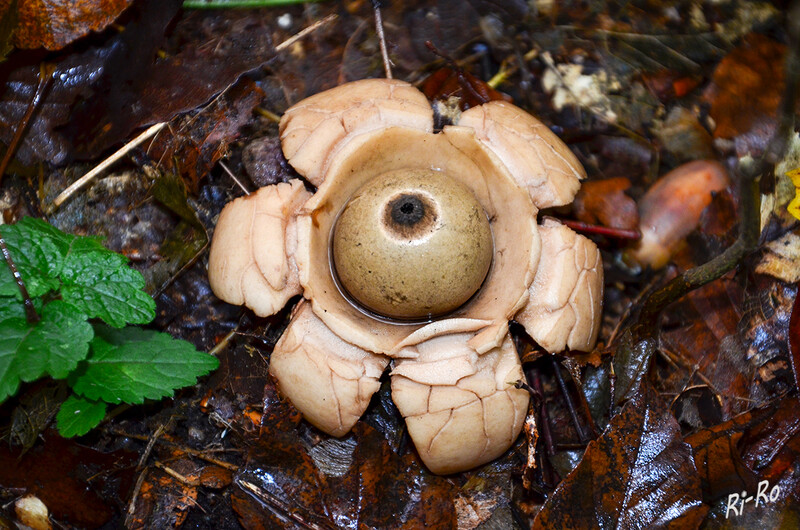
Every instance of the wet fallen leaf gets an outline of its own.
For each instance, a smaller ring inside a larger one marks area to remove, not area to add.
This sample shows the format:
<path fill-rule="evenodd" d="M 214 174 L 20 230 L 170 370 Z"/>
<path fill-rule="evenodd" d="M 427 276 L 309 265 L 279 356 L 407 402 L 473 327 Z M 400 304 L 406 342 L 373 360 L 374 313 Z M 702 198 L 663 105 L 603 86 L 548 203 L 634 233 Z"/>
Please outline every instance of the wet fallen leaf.
<path fill-rule="evenodd" d="M 57 50 L 92 31 L 101 31 L 114 21 L 132 2 L 132 0 L 19 0 L 15 2 L 3 2 L 0 6 L 0 17 L 7 16 L 7 11 L 16 10 L 16 24 L 13 30 L 13 44 L 20 48 L 36 48 L 43 47 L 49 50 Z"/>
<path fill-rule="evenodd" d="M 55 164 L 61 164 L 74 153 L 75 139 L 58 128 L 72 122 L 75 127 L 94 127 L 98 117 L 87 123 L 75 124 L 76 114 L 84 105 L 109 105 L 110 93 L 116 98 L 122 98 L 124 105 L 114 109 L 114 119 L 123 124 L 128 122 L 127 117 L 133 117 L 130 110 L 135 100 L 124 98 L 123 94 L 130 94 L 131 86 L 139 86 L 163 38 L 164 31 L 179 7 L 181 0 L 144 0 L 131 9 L 125 31 L 111 35 L 99 46 L 92 46 L 79 52 L 48 58 L 56 64 L 51 86 L 40 108 L 34 113 L 27 132 L 17 153 L 17 158 L 27 165 L 42 159 Z M 27 110 L 38 83 L 39 61 L 34 57 L 35 64 L 23 60 L 21 66 L 10 60 L 0 65 L 0 94 L 0 140 L 7 145 Z M 137 121 L 125 128 L 123 136 L 141 124 Z M 118 133 L 111 143 L 121 139 Z"/>
<path fill-rule="evenodd" d="M 659 347 L 678 368 L 661 374 L 660 388 L 666 392 L 680 393 L 688 381 L 697 384 L 707 381 L 721 400 L 724 419 L 747 410 L 755 369 L 746 359 L 746 346 L 738 333 L 738 326 L 743 317 L 742 301 L 745 293 L 736 281 L 724 278 L 693 292 L 669 308 L 665 313 L 666 322 L 659 339 Z"/>
<path fill-rule="evenodd" d="M 178 119 L 173 125 L 174 134 L 164 134 L 155 140 L 150 149 L 150 156 L 168 168 L 173 168 L 185 174 L 188 186 L 193 193 L 197 192 L 200 179 L 226 154 L 229 143 L 239 136 L 242 125 L 250 120 L 252 112 L 263 96 L 263 92 L 251 80 L 242 80 L 202 110 Z"/>
<path fill-rule="evenodd" d="M 729 494 L 746 490 L 752 491 L 758 481 L 754 472 L 745 465 L 740 452 L 739 443 L 745 431 L 774 412 L 775 407 L 766 407 L 745 413 L 725 422 L 697 432 L 687 437 L 686 442 L 692 447 L 696 468 L 701 481 L 704 502 L 710 504 L 715 503 Z"/>
<path fill-rule="evenodd" d="M 686 439 L 694 449 L 704 483 L 704 500 L 712 507 L 705 524 L 712 526 L 732 523 L 741 528 L 771 528 L 794 527 L 800 519 L 800 474 L 796 466 L 800 453 L 800 418 L 797 397 L 792 397 L 752 411 L 711 429 L 700 432 Z"/>
<path fill-rule="evenodd" d="M 678 425 L 666 406 L 652 388 L 645 384 L 610 422 L 607 430 L 599 439 L 590 443 L 581 462 L 573 472 L 561 482 L 535 519 L 534 528 L 568 527 L 573 528 L 624 527 L 649 528 L 672 527 L 695 527 L 702 521 L 707 508 L 702 505 L 700 483 L 694 463 L 690 446 L 682 441 Z"/>
<path fill-rule="evenodd" d="M 758 34 L 750 34 L 718 64 L 713 75 L 713 81 L 706 93 L 706 99 L 712 104 L 709 113 L 717 125 L 714 134 L 715 138 L 736 139 L 737 151 L 741 154 L 761 152 L 775 129 L 777 111 L 783 89 L 785 76 L 784 67 L 785 46 L 765 36 Z"/>

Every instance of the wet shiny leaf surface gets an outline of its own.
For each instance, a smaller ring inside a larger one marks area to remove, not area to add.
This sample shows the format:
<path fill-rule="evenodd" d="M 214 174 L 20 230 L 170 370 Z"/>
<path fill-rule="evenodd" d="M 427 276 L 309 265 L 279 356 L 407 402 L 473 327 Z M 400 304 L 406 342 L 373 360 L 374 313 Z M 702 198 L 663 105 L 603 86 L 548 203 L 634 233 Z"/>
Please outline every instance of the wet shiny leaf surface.
<path fill-rule="evenodd" d="M 694 527 L 703 519 L 707 508 L 703 506 L 699 479 L 696 472 L 690 446 L 681 440 L 679 427 L 666 406 L 648 385 L 644 385 L 612 420 L 602 436 L 588 446 L 581 463 L 558 487 L 546 503 L 534 522 L 534 528 L 568 527 L 576 528 L 635 527 L 639 528 Z"/>

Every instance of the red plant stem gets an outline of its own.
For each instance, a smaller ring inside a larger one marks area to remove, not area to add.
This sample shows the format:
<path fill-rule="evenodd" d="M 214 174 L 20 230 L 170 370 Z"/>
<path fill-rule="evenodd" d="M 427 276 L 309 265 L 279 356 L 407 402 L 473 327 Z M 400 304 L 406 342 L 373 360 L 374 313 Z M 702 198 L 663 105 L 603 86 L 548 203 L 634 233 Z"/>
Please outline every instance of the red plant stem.
<path fill-rule="evenodd" d="M 600 226 L 572 220 L 560 220 L 562 224 L 580 233 L 592 234 L 605 236 L 620 239 L 637 240 L 641 239 L 641 232 L 638 230 L 625 229 Z"/>
<path fill-rule="evenodd" d="M 13 276 L 23 297 L 27 320 L 30 324 L 34 324 L 40 321 L 40 317 L 36 312 L 24 282 L 12 259 L 7 246 L 0 233 L 0 249 Z"/>

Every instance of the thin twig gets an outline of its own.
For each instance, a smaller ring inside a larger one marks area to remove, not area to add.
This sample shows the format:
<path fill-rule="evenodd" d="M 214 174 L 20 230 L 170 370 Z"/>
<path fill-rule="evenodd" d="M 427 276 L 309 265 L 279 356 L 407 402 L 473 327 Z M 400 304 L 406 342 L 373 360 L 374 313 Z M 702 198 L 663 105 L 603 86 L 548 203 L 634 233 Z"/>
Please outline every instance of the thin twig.
<path fill-rule="evenodd" d="M 140 458 L 136 468 L 139 473 L 129 502 L 125 520 L 125 528 L 131 528 L 135 511 L 136 503 L 137 499 L 147 472 L 147 468 L 142 469 L 145 463 L 149 458 L 153 447 L 158 439 L 165 430 L 165 425 L 161 424 L 150 438 L 146 447 Z"/>
<path fill-rule="evenodd" d="M 274 51 L 281 51 L 289 47 L 309 34 L 315 31 L 321 26 L 333 21 L 337 18 L 337 14 L 331 14 L 309 26 L 276 46 Z"/>
<path fill-rule="evenodd" d="M 261 502 L 267 505 L 269 509 L 280 516 L 290 520 L 303 528 L 310 530 L 335 530 L 334 526 L 322 519 L 318 522 L 307 519 L 304 515 L 303 510 L 299 509 L 295 506 L 287 506 L 286 502 L 260 486 L 244 479 L 236 481 L 236 484 L 246 492 Z"/>
<path fill-rule="evenodd" d="M 389 58 L 387 48 L 383 23 L 380 10 L 380 0 L 374 0 L 372 1 L 375 18 L 376 31 L 379 41 L 380 48 L 384 65 L 386 79 L 392 79 L 392 73 L 391 68 L 392 64 Z"/>
<path fill-rule="evenodd" d="M 590 234 L 601 235 L 618 239 L 623 239 L 635 241 L 641 239 L 641 232 L 637 229 L 628 229 L 609 227 L 586 223 L 579 221 L 562 219 L 561 223 L 577 232 Z"/>
<path fill-rule="evenodd" d="M 29 103 L 25 113 L 18 124 L 13 137 L 0 164 L 0 185 L 2 180 L 9 163 L 15 154 L 19 144 L 23 137 L 34 111 L 41 105 L 45 94 L 53 79 L 53 74 L 55 70 L 55 65 L 48 63 L 41 63 L 40 68 L 38 84 L 35 92 Z"/>
<path fill-rule="evenodd" d="M 126 144 L 113 154 L 72 184 L 56 197 L 52 204 L 48 209 L 47 213 L 51 213 L 60 207 L 60 205 L 104 171 L 125 156 L 132 150 L 148 139 L 156 135 L 160 130 L 166 126 L 166 121 L 153 125 L 134 139 Z"/>
<path fill-rule="evenodd" d="M 244 185 L 226 165 L 220 159 L 219 164 L 232 180 L 242 189 L 245 194 L 249 196 L 251 194 Z"/>
<path fill-rule="evenodd" d="M 183 453 L 188 454 L 215 465 L 234 471 L 238 471 L 239 466 L 210 456 L 206 453 L 215 452 L 241 452 L 237 449 L 227 449 L 215 450 L 211 449 L 199 450 L 184 446 L 163 438 L 159 438 L 155 442 L 173 447 Z M 150 437 L 129 433 L 116 429 L 112 429 L 108 432 L 118 436 L 149 442 Z"/>
<path fill-rule="evenodd" d="M 566 402 L 569 414 L 575 427 L 576 432 L 581 443 L 586 443 L 590 440 L 586 435 L 581 424 L 578 415 L 566 384 L 560 371 L 560 366 L 555 357 L 551 355 L 550 358 L 554 371 L 557 383 Z"/>

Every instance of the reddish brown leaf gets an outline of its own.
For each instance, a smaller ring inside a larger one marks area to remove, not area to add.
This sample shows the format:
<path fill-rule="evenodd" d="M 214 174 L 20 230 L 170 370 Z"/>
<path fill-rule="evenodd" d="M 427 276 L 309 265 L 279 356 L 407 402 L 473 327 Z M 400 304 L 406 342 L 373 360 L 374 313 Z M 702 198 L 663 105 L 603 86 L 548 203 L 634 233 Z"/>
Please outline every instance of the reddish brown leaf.
<path fill-rule="evenodd" d="M 668 327 L 660 333 L 659 347 L 680 369 L 662 375 L 662 380 L 659 387 L 662 391 L 678 393 L 685 387 L 688 376 L 697 374 L 696 378 L 689 381 L 697 383 L 708 381 L 721 398 L 723 415 L 726 419 L 745 411 L 749 404 L 750 391 L 754 369 L 746 360 L 745 347 L 738 335 L 738 325 L 742 318 L 742 301 L 744 294 L 738 283 L 728 278 L 724 278 L 689 293 L 686 297 L 670 307 L 665 313 L 668 320 Z"/>
<path fill-rule="evenodd" d="M 692 447 L 696 466 L 702 484 L 703 498 L 706 503 L 711 503 L 731 493 L 753 488 L 758 481 L 754 473 L 743 462 L 738 446 L 739 441 L 745 431 L 774 412 L 773 406 L 763 409 L 759 409 L 742 414 L 726 422 L 707 429 L 700 430 L 686 438 L 686 442 Z"/>
<path fill-rule="evenodd" d="M 232 474 L 231 470 L 217 466 L 207 466 L 200 472 L 200 484 L 205 487 L 216 489 L 224 488 L 231 484 L 232 480 Z"/>
<path fill-rule="evenodd" d="M 742 154 L 753 148 L 762 149 L 770 138 L 775 127 L 777 111 L 784 85 L 784 58 L 786 50 L 785 46 L 765 36 L 758 34 L 750 34 L 720 62 L 713 74 L 713 82 L 705 96 L 711 103 L 710 115 L 717 125 L 713 135 L 717 138 L 737 139 L 737 150 Z"/>
<path fill-rule="evenodd" d="M 364 422 L 358 422 L 354 429 L 356 443 L 351 465 L 347 473 L 340 479 L 329 478 L 331 486 L 330 495 L 335 501 L 329 503 L 334 514 L 333 519 L 338 525 L 356 528 L 420 528 L 447 529 L 456 527 L 454 500 L 456 490 L 450 482 L 423 469 L 418 458 L 410 454 L 401 458 L 391 448 L 384 437 L 376 430 Z"/>
<path fill-rule="evenodd" d="M 150 156 L 171 167 L 174 161 L 178 161 L 180 170 L 186 175 L 191 190 L 196 193 L 200 179 L 226 154 L 228 144 L 238 137 L 240 128 L 250 120 L 252 112 L 263 96 L 263 92 L 250 79 L 243 79 L 210 105 L 194 114 L 183 117 L 173 127 L 175 134 L 161 134 L 151 148 Z"/>
<path fill-rule="evenodd" d="M 632 186 L 629 180 L 622 177 L 584 182 L 575 199 L 574 205 L 576 217 L 583 222 L 617 228 L 630 229 L 636 229 L 639 224 L 639 218 L 637 206 L 634 200 L 623 192 Z"/>
<path fill-rule="evenodd" d="M 686 438 L 695 451 L 697 465 L 703 482 L 704 501 L 712 507 L 705 524 L 709 527 L 734 524 L 741 528 L 769 528 L 792 527 L 797 519 L 800 502 L 800 470 L 796 464 L 800 459 L 800 402 L 795 396 L 739 416 L 725 423 Z"/>
<path fill-rule="evenodd" d="M 689 446 L 682 441 L 677 423 L 662 400 L 649 385 L 643 385 L 632 400 L 610 421 L 608 429 L 599 439 L 590 443 L 580 464 L 556 489 L 534 521 L 534 528 L 670 528 L 695 528 L 702 519 L 706 510 L 701 501 L 700 483 Z"/>
<path fill-rule="evenodd" d="M 430 101 L 439 100 L 446 100 L 452 97 L 459 97 L 459 107 L 463 110 L 494 100 L 511 101 L 510 97 L 495 90 L 485 82 L 467 72 L 444 67 L 431 74 L 423 83 L 422 90 Z"/>
<path fill-rule="evenodd" d="M 14 31 L 13 42 L 16 47 L 29 49 L 43 47 L 49 50 L 56 50 L 62 48 L 91 31 L 99 31 L 104 29 L 112 22 L 131 4 L 133 0 L 17 0 L 17 25 Z M 4 2 L 6 10 L 12 2 Z M 6 11 L 0 7 L 0 16 Z"/>

